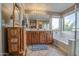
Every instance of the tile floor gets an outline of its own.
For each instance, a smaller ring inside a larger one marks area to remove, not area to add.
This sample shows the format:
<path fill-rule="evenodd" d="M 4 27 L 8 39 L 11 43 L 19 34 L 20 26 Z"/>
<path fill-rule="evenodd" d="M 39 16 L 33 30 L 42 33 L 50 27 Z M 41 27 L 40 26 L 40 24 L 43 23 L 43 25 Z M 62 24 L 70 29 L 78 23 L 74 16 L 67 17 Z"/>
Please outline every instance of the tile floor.
<path fill-rule="evenodd" d="M 56 47 L 51 45 L 48 45 L 48 50 L 44 50 L 36 51 L 32 51 L 31 48 L 33 46 L 28 46 L 27 52 L 27 56 L 67 56 L 65 54 Z"/>

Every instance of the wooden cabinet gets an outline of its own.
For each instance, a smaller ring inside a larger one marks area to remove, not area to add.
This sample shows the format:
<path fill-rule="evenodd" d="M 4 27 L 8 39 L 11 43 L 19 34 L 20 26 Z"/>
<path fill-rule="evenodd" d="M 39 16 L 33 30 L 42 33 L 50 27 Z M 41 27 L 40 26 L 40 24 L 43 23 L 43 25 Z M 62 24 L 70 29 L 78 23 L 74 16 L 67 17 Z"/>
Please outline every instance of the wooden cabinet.
<path fill-rule="evenodd" d="M 53 43 L 53 34 L 52 36 L 51 31 L 27 31 L 26 33 L 27 41 L 28 45 L 35 44 L 48 44 Z"/>
<path fill-rule="evenodd" d="M 41 44 L 45 43 L 46 39 L 45 38 L 45 33 L 44 32 L 40 32 L 40 42 Z"/>
<path fill-rule="evenodd" d="M 40 33 L 38 30 L 36 33 L 36 44 L 39 44 L 40 42 L 40 35 L 39 37 Z"/>
<path fill-rule="evenodd" d="M 28 45 L 31 44 L 31 32 L 28 32 L 27 30 L 26 35 L 27 39 L 27 43 Z"/>
<path fill-rule="evenodd" d="M 38 30 L 37 32 L 35 31 L 33 31 L 31 35 L 32 35 L 32 43 L 35 44 L 39 44 L 39 43 L 40 39 L 39 41 L 40 38 Z"/>
<path fill-rule="evenodd" d="M 52 32 L 46 32 L 47 43 L 52 43 L 53 39 L 52 36 L 54 36 L 50 33 Z M 52 42 L 51 40 L 52 38 Z"/>
<path fill-rule="evenodd" d="M 19 47 L 19 42 L 20 44 L 19 40 L 20 42 L 20 29 L 18 28 L 19 29 L 8 28 L 8 42 L 9 52 L 11 53 L 15 52 L 18 53 L 18 51 L 17 51 Z M 17 36 L 17 34 L 18 34 L 18 35 Z"/>
<path fill-rule="evenodd" d="M 8 50 L 10 54 L 15 55 L 26 55 L 27 50 L 26 47 L 27 47 L 26 44 L 26 32 L 24 28 L 18 27 L 9 27 L 7 28 L 8 42 Z"/>

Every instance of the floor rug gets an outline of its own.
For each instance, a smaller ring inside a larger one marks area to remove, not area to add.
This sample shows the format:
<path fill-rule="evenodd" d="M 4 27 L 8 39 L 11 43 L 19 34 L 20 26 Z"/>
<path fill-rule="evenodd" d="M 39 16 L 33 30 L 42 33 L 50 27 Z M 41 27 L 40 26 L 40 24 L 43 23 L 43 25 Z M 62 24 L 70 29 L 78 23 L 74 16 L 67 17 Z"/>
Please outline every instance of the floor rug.
<path fill-rule="evenodd" d="M 48 46 L 46 45 L 32 45 L 32 46 L 31 50 L 34 51 L 44 50 L 48 50 Z"/>

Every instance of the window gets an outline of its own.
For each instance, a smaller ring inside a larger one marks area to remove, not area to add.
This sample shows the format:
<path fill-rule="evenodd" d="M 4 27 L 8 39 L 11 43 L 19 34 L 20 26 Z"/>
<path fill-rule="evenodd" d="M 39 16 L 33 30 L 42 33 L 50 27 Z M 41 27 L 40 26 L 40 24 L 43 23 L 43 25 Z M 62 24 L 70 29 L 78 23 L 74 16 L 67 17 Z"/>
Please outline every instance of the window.
<path fill-rule="evenodd" d="M 52 18 L 52 30 L 59 30 L 59 18 Z"/>
<path fill-rule="evenodd" d="M 77 11 L 77 31 L 79 31 L 79 11 Z"/>
<path fill-rule="evenodd" d="M 64 17 L 64 31 L 74 31 L 75 29 L 75 13 L 73 13 Z"/>

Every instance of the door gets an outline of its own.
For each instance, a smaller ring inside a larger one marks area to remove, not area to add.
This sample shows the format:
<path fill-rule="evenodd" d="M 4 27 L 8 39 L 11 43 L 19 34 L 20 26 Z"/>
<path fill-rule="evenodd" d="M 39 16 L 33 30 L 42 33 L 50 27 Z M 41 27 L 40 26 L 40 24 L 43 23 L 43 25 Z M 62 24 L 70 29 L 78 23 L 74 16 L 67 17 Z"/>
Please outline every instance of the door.
<path fill-rule="evenodd" d="M 79 56 L 79 4 L 76 4 L 76 23 L 75 21 L 76 25 L 75 23 L 76 30 L 75 37 L 75 55 L 78 56 Z"/>

